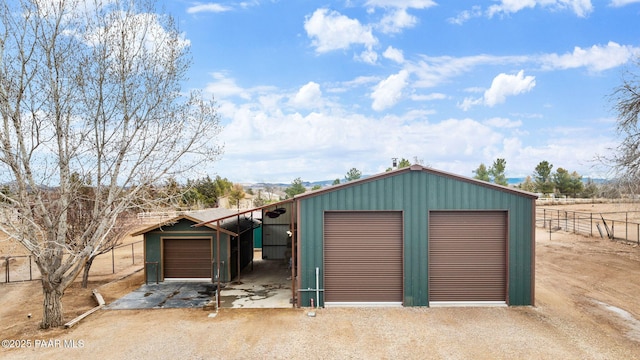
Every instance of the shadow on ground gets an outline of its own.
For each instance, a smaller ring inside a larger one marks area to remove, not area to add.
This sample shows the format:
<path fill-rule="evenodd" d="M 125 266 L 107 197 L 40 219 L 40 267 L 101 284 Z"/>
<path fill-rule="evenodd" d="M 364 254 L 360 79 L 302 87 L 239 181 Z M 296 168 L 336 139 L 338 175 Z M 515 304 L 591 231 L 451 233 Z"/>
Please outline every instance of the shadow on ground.
<path fill-rule="evenodd" d="M 292 295 L 291 271 L 286 262 L 279 260 L 267 260 L 257 259 L 241 273 L 241 277 L 227 284 L 221 284 L 220 303 L 220 308 L 290 308 Z M 139 288 L 106 306 L 105 309 L 117 310 L 132 309 L 189 308 L 200 308 L 215 305 L 216 284 L 209 281 L 166 281 L 161 283 L 144 284 Z"/>

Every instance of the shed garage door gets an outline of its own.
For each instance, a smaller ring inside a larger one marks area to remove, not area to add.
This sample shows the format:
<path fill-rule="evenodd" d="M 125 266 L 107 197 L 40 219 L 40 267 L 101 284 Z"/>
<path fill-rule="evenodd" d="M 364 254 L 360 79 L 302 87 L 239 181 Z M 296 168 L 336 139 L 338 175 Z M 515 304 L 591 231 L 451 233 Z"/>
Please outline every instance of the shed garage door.
<path fill-rule="evenodd" d="M 324 233 L 324 276 L 325 304 L 352 303 L 360 303 L 401 304 L 403 295 L 403 229 L 401 212 L 326 212 L 325 216 Z"/>
<path fill-rule="evenodd" d="M 507 240 L 506 232 L 507 216 L 505 211 L 464 212 L 452 211 L 450 212 L 430 212 L 429 219 L 429 302 L 505 302 L 506 298 Z"/>
<path fill-rule="evenodd" d="M 164 278 L 211 278 L 211 239 L 163 239 Z"/>

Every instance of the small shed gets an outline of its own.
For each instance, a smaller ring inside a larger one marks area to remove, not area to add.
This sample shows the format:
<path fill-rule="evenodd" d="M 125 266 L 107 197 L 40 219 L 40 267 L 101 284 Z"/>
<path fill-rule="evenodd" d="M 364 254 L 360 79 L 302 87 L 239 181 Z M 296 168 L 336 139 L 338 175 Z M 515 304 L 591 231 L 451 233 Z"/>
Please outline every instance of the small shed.
<path fill-rule="evenodd" d="M 189 280 L 195 279 L 217 281 L 219 276 L 220 282 L 228 282 L 237 277 L 239 271 L 250 264 L 253 260 L 254 228 L 260 226 L 260 222 L 243 214 L 225 219 L 218 228 L 216 222 L 202 227 L 194 227 L 194 225 L 213 218 L 228 216 L 235 214 L 232 210 L 216 208 L 205 211 L 186 212 L 169 219 L 145 228 L 132 235 L 144 235 L 145 281 L 150 282 L 163 281 L 172 279 Z M 217 266 L 217 261 L 221 263 Z"/>

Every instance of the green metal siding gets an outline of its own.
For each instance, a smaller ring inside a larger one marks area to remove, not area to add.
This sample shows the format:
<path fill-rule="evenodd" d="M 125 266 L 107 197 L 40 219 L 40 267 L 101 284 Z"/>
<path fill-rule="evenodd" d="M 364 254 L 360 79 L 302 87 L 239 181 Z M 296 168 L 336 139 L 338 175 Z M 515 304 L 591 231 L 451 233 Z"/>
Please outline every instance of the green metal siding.
<path fill-rule="evenodd" d="M 213 259 L 215 262 L 216 256 L 216 243 L 217 235 L 215 230 L 207 227 L 193 228 L 193 222 L 184 219 L 171 226 L 165 226 L 160 229 L 150 231 L 144 234 L 145 261 L 147 268 L 147 282 L 163 281 L 162 254 L 162 238 L 179 238 L 210 237 L 214 240 L 212 244 L 213 250 Z M 228 242 L 228 234 L 220 233 L 220 248 L 221 260 L 225 262 L 225 267 L 229 267 Z M 228 268 L 222 275 L 222 281 L 227 282 L 231 280 Z M 154 266 L 151 262 L 157 262 L 159 279 L 156 279 L 156 272 Z"/>
<path fill-rule="evenodd" d="M 299 199 L 300 265 L 300 289 L 315 288 L 315 268 L 320 267 L 320 289 L 325 288 L 322 283 L 323 245 L 323 212 L 330 210 L 396 210 L 404 212 L 404 306 L 424 306 L 428 305 L 428 215 L 429 210 L 502 210 L 508 212 L 508 304 L 513 305 L 531 305 L 533 298 L 531 285 L 532 273 L 532 214 L 534 198 L 521 194 L 483 185 L 458 178 L 428 172 L 413 170 L 385 177 L 379 177 L 370 181 L 362 181 L 351 186 L 342 186 L 330 191 Z M 300 292 L 300 299 L 303 306 L 309 306 L 310 293 Z"/>

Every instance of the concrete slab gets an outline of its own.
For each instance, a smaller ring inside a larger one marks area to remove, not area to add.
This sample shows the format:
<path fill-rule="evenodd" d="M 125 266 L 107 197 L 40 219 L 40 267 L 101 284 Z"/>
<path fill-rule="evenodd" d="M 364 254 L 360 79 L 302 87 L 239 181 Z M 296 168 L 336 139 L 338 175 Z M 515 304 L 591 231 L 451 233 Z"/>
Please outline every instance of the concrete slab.
<path fill-rule="evenodd" d="M 209 302 L 215 295 L 215 284 L 208 282 L 178 282 L 168 281 L 157 284 L 147 284 L 104 307 L 106 309 L 118 310 L 127 309 L 191 308 L 200 308 Z"/>
<path fill-rule="evenodd" d="M 240 278 L 230 283 L 221 285 L 220 299 L 222 308 L 292 308 L 291 273 L 288 263 L 282 260 L 268 260 L 256 259 L 253 264 L 242 271 Z M 201 308 L 213 301 L 215 297 L 216 285 L 208 281 L 167 281 L 157 284 L 153 283 L 144 285 L 103 308 L 112 310 L 135 309 L 184 308 Z"/>
<path fill-rule="evenodd" d="M 281 260 L 272 260 L 254 259 L 253 270 L 249 268 L 244 270 L 241 274 L 239 282 L 231 282 L 221 289 L 221 308 L 289 308 L 293 306 L 290 301 L 292 297 L 291 284 L 291 269 L 289 269 L 288 262 Z"/>

